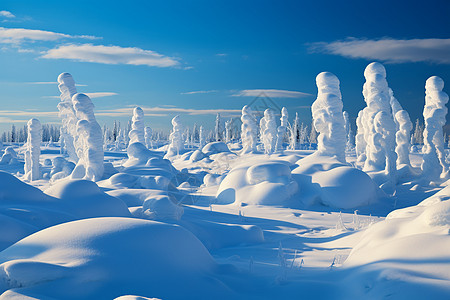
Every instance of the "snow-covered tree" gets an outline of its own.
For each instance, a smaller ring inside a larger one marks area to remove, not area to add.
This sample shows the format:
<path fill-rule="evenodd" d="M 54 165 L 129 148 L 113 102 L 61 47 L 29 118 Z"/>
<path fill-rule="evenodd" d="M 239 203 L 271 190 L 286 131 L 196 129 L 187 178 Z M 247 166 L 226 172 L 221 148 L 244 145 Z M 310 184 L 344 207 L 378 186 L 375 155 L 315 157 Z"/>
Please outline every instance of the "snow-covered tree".
<path fill-rule="evenodd" d="M 352 150 L 354 145 L 352 144 L 354 143 L 353 139 L 353 135 L 349 118 L 348 112 L 344 111 L 343 114 L 344 122 L 345 126 L 346 138 L 347 138 L 346 143 L 346 151 L 348 151 Z"/>
<path fill-rule="evenodd" d="M 170 145 L 169 143 L 168 153 L 166 153 L 170 156 L 177 155 L 184 149 L 184 143 L 182 135 L 183 125 L 182 127 L 180 116 L 178 115 L 173 118 L 171 122 L 172 122 L 173 129 L 169 137 Z"/>
<path fill-rule="evenodd" d="M 59 115 L 62 121 L 61 133 L 63 136 L 65 148 L 70 160 L 77 162 L 79 158 L 77 152 L 77 124 L 78 120 L 75 113 L 72 101 L 72 98 L 77 92 L 75 85 L 75 82 L 71 74 L 67 73 L 61 73 L 58 77 L 59 89 L 61 93 L 60 96 L 61 101 L 58 105 Z"/>
<path fill-rule="evenodd" d="M 153 132 L 151 128 L 152 127 L 146 126 L 144 130 L 145 130 L 145 144 L 148 149 L 149 149 L 153 147 L 152 142 L 152 136 Z"/>
<path fill-rule="evenodd" d="M 335 156 L 340 162 L 345 162 L 345 150 L 347 137 L 346 136 L 344 119 L 342 110 L 343 106 L 339 84 L 340 84 L 339 79 L 333 74 L 329 72 L 323 72 L 317 75 L 316 80 L 318 91 L 317 98 L 311 107 L 314 127 L 319 134 L 318 139 L 318 154 L 326 156 Z"/>
<path fill-rule="evenodd" d="M 139 107 L 135 107 L 133 110 L 133 115 L 132 120 L 131 131 L 129 132 L 130 144 L 137 142 L 141 143 L 145 145 L 144 121 L 144 114 L 143 110 Z"/>
<path fill-rule="evenodd" d="M 227 121 L 225 121 L 225 139 L 226 143 L 229 143 L 231 141 L 232 127 L 232 119 L 231 119 Z"/>
<path fill-rule="evenodd" d="M 299 133 L 300 135 L 299 126 L 300 126 L 299 121 L 298 113 L 296 112 L 295 118 L 293 124 L 289 129 L 290 134 L 289 139 L 289 148 L 290 150 L 294 150 L 297 149 L 299 141 Z"/>
<path fill-rule="evenodd" d="M 103 161 L 104 157 L 102 135 L 102 131 L 100 126 L 97 122 L 94 113 L 94 105 L 91 100 L 86 94 L 78 93 L 73 96 L 72 100 L 76 116 L 79 120 L 77 126 L 78 142 L 81 150 L 79 154 L 79 160 L 71 175 L 72 178 L 82 178 L 87 180 L 96 181 L 100 180 L 103 176 L 104 168 Z"/>
<path fill-rule="evenodd" d="M 283 144 L 287 129 L 288 125 L 288 112 L 286 108 L 284 106 L 281 111 L 281 119 L 280 117 L 281 125 L 278 127 L 277 132 L 277 137 L 275 150 L 283 150 Z"/>
<path fill-rule="evenodd" d="M 366 67 L 364 74 L 366 81 L 363 87 L 363 94 L 367 106 L 364 110 L 363 115 L 363 119 L 365 132 L 364 136 L 367 144 L 366 149 L 366 158 L 363 171 L 378 171 L 385 170 L 390 179 L 394 179 L 394 175 L 396 170 L 396 162 L 397 156 L 395 152 L 395 140 L 396 126 L 392 114 L 388 84 L 386 80 L 386 71 L 383 65 L 374 61 Z"/>
<path fill-rule="evenodd" d="M 203 127 L 204 126 L 200 126 L 199 133 L 199 147 L 200 149 L 204 147 L 206 144 L 206 138 L 205 133 Z"/>
<path fill-rule="evenodd" d="M 241 128 L 241 134 L 242 146 L 243 148 L 242 153 L 256 152 L 257 136 L 257 124 L 256 119 L 250 107 L 246 105 L 242 109 L 242 114 L 241 119 L 242 123 Z"/>
<path fill-rule="evenodd" d="M 26 178 L 31 181 L 37 180 L 41 177 L 39 160 L 41 152 L 40 146 L 42 139 L 42 126 L 39 120 L 33 118 L 29 120 L 27 124 L 28 128 L 28 137 L 26 147 L 25 158 L 24 173 Z"/>
<path fill-rule="evenodd" d="M 409 116 L 408 112 L 405 110 L 399 110 L 395 115 L 395 120 L 399 127 L 396 134 L 396 146 L 395 150 L 397 154 L 397 165 L 404 165 L 402 164 L 410 165 L 409 153 L 410 147 L 410 133 L 412 129 L 412 123 Z"/>
<path fill-rule="evenodd" d="M 423 176 L 429 180 L 435 180 L 439 178 L 447 178 L 449 174 L 449 167 L 445 159 L 444 147 L 443 128 L 445 124 L 448 110 L 446 105 L 450 97 L 444 92 L 443 93 L 444 81 L 439 77 L 433 76 L 427 79 L 425 87 L 426 88 L 425 105 L 423 113 L 425 124 L 424 136 L 423 161 L 422 166 Z"/>
<path fill-rule="evenodd" d="M 221 126 L 221 120 L 220 113 L 217 113 L 215 123 L 215 140 L 217 141 L 221 141 L 221 131 L 222 133 Z"/>
<path fill-rule="evenodd" d="M 260 124 L 261 140 L 264 146 L 264 150 L 266 154 L 272 154 L 276 150 L 277 126 L 274 113 L 272 109 L 269 108 L 264 111 L 264 117 L 260 120 Z"/>

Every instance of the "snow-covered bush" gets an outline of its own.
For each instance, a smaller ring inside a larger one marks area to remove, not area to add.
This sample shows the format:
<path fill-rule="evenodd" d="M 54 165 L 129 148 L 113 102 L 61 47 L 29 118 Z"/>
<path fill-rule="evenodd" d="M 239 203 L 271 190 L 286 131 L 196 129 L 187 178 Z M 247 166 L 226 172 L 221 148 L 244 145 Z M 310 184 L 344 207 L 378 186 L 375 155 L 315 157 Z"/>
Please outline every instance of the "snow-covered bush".
<path fill-rule="evenodd" d="M 180 154 L 184 148 L 184 145 L 182 136 L 182 132 L 183 128 L 181 122 L 180 116 L 178 115 L 172 119 L 172 123 L 173 129 L 169 137 L 170 142 L 167 154 L 168 156 L 172 156 Z"/>
<path fill-rule="evenodd" d="M 39 120 L 33 118 L 29 120 L 27 124 L 28 130 L 28 134 L 26 146 L 25 158 L 24 173 L 26 178 L 31 181 L 40 179 L 41 176 L 39 160 L 41 152 L 40 145 L 42 141 L 42 126 Z"/>
<path fill-rule="evenodd" d="M 317 98 L 311 107 L 314 127 L 319 134 L 318 139 L 318 148 L 317 155 L 326 156 L 336 156 L 339 161 L 345 162 L 345 150 L 347 137 L 345 131 L 345 126 L 342 109 L 343 107 L 339 85 L 339 80 L 335 75 L 329 72 L 322 72 L 316 76 L 316 82 L 318 89 L 318 93 Z"/>
<path fill-rule="evenodd" d="M 283 150 L 283 144 L 287 129 L 288 125 L 288 112 L 286 108 L 284 106 L 281 111 L 281 119 L 280 117 L 281 125 L 278 127 L 277 132 L 277 137 L 276 146 L 276 150 Z"/>
<path fill-rule="evenodd" d="M 78 93 L 73 96 L 72 100 L 78 121 L 77 126 L 78 142 L 80 151 L 78 154 L 79 160 L 71 175 L 72 178 L 81 178 L 93 181 L 97 181 L 102 178 L 104 169 L 103 162 L 104 156 L 103 147 L 102 132 L 101 128 L 97 122 L 94 113 L 94 105 L 89 97 L 84 94 Z"/>
<path fill-rule="evenodd" d="M 144 114 L 143 110 L 139 107 L 135 107 L 133 111 L 132 124 L 131 129 L 133 129 L 129 132 L 130 144 L 137 142 L 141 143 L 145 145 L 144 121 Z"/>
<path fill-rule="evenodd" d="M 261 140 L 264 146 L 264 150 L 266 154 L 272 154 L 276 150 L 275 145 L 276 147 L 277 131 L 277 127 L 274 113 L 272 109 L 269 108 L 264 111 L 264 117 L 260 121 L 260 126 Z"/>
<path fill-rule="evenodd" d="M 0 160 L 0 165 L 15 164 L 18 162 L 17 158 L 17 154 L 13 147 L 11 146 L 7 146 L 9 147 L 6 147 L 2 156 Z"/>
<path fill-rule="evenodd" d="M 364 115 L 363 119 L 365 132 L 366 148 L 366 158 L 363 171 L 380 171 L 385 170 L 388 178 L 393 179 L 395 173 L 397 156 L 395 152 L 395 138 L 396 126 L 393 119 L 388 84 L 386 80 L 386 71 L 383 65 L 374 61 L 366 67 L 364 74 L 366 81 L 363 87 L 363 94 L 367 106 L 364 110 Z"/>
<path fill-rule="evenodd" d="M 449 97 L 444 91 L 443 93 L 444 81 L 439 77 L 433 76 L 427 79 L 425 87 L 426 88 L 425 105 L 423 113 L 425 122 L 423 155 L 423 162 L 421 167 L 423 172 L 423 177 L 429 180 L 435 180 L 440 178 L 447 178 L 449 174 L 449 167 L 445 159 L 444 147 L 443 128 L 446 122 L 446 116 L 448 111 L 446 104 L 448 103 Z"/>
<path fill-rule="evenodd" d="M 242 153 L 252 153 L 256 152 L 257 138 L 257 123 L 253 113 L 250 107 L 246 105 L 242 109 L 242 113 L 241 120 L 242 122 L 241 129 L 242 148 L 243 147 Z"/>

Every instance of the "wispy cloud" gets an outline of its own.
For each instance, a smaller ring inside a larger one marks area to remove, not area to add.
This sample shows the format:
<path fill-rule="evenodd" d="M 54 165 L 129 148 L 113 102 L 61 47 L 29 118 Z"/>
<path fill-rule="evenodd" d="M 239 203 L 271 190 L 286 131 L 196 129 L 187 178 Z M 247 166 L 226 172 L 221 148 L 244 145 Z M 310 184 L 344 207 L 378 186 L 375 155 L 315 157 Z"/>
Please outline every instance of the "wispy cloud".
<path fill-rule="evenodd" d="M 226 53 L 217 53 L 216 56 L 223 57 L 228 56 L 228 54 Z"/>
<path fill-rule="evenodd" d="M 265 96 L 275 98 L 298 98 L 312 96 L 312 94 L 295 91 L 284 90 L 272 89 L 250 89 L 248 90 L 244 90 L 240 91 L 237 93 L 231 96 L 240 97 L 242 96 L 247 97 L 247 96 L 252 97 Z"/>
<path fill-rule="evenodd" d="M 18 116 L 35 117 L 55 117 L 59 116 L 57 111 L 52 111 L 48 112 L 44 111 L 18 110 L 0 110 L 0 116 Z"/>
<path fill-rule="evenodd" d="M 214 115 L 220 113 L 226 116 L 233 116 L 241 113 L 241 110 L 227 109 L 190 109 L 175 107 L 146 107 L 140 106 L 143 110 L 145 114 L 149 116 L 153 115 L 162 116 L 166 116 L 172 114 L 202 115 Z M 100 110 L 96 111 L 96 115 L 109 116 L 117 116 L 115 117 L 124 116 L 131 116 L 134 106 L 129 106 L 127 107 L 114 109 Z"/>
<path fill-rule="evenodd" d="M 385 38 L 373 40 L 365 39 L 349 38 L 345 40 L 335 41 L 330 43 L 322 42 L 310 44 L 310 52 L 338 55 L 354 59 L 361 58 L 371 60 L 378 60 L 389 63 L 424 62 L 429 62 L 441 64 L 450 64 L 450 39 L 399 39 Z"/>
<path fill-rule="evenodd" d="M 1 10 L 0 13 L 0 17 L 11 18 L 15 18 L 16 16 L 9 11 L 3 10 Z"/>
<path fill-rule="evenodd" d="M 30 29 L 18 28 L 10 28 L 0 27 L 0 43 L 7 44 L 19 44 L 23 42 L 50 41 L 57 41 L 63 39 L 73 38 L 86 39 L 98 39 L 98 37 L 91 36 L 87 35 L 78 35 L 74 36 L 66 34 L 49 31 L 41 30 Z"/>
<path fill-rule="evenodd" d="M 91 98 L 98 98 L 112 96 L 118 95 L 118 93 L 112 92 L 95 92 L 91 93 L 84 93 Z"/>
<path fill-rule="evenodd" d="M 70 44 L 68 45 L 63 45 L 47 51 L 40 57 L 50 59 L 69 59 L 84 62 L 90 62 L 106 64 L 117 64 L 142 65 L 160 67 L 173 67 L 179 65 L 178 59 L 166 56 L 153 51 L 140 49 L 135 47 L 106 46 L 102 45 L 82 44 L 80 45 Z"/>
<path fill-rule="evenodd" d="M 91 93 L 84 93 L 92 99 L 96 98 L 100 98 L 105 97 L 118 95 L 118 93 L 112 92 L 93 92 Z M 60 96 L 43 96 L 40 98 L 58 99 L 60 99 Z"/>
<path fill-rule="evenodd" d="M 216 90 L 199 90 L 201 91 L 197 91 L 183 92 L 179 94 L 185 95 L 200 94 L 214 93 L 218 91 Z"/>

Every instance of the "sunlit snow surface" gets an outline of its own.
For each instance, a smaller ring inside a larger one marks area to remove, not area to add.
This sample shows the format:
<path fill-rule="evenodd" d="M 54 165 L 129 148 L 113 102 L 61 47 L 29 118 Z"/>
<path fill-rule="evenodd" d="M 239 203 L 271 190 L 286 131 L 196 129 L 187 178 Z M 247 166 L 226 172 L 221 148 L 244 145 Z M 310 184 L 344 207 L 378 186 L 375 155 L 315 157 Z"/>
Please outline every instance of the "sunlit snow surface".
<path fill-rule="evenodd" d="M 139 142 L 125 150 L 105 152 L 105 175 L 99 182 L 50 177 L 67 167 L 67 162 L 59 157 L 59 146 L 41 144 L 40 158 L 42 179 L 29 182 L 23 174 L 24 146 L 3 147 L 0 174 L 0 299 L 224 299 L 448 299 L 450 295 L 450 188 L 447 183 L 423 185 L 418 175 L 422 159 L 422 154 L 410 154 L 412 168 L 400 178 L 394 194 L 387 195 L 363 172 L 358 169 L 355 154 L 347 153 L 347 164 L 336 158 L 315 154 L 310 150 L 296 150 L 268 155 L 256 151 L 238 155 L 242 148 L 237 144 L 213 143 L 199 149 L 196 145 L 175 150 L 165 159 L 164 148 L 148 150 Z M 55 165 L 44 164 L 45 159 L 52 159 Z"/>

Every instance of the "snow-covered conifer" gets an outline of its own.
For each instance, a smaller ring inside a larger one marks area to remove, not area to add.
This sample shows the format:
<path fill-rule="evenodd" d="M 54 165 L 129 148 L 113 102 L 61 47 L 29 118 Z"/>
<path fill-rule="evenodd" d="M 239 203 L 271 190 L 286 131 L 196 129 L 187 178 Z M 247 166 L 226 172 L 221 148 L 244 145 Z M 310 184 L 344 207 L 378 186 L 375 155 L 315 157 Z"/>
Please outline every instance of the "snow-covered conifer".
<path fill-rule="evenodd" d="M 264 146 L 264 150 L 266 154 L 272 154 L 276 150 L 275 145 L 276 147 L 277 127 L 274 113 L 272 109 L 269 108 L 264 111 L 264 117 L 261 119 L 260 124 L 261 140 Z"/>
<path fill-rule="evenodd" d="M 78 157 L 76 149 L 76 127 L 78 120 L 75 114 L 73 107 L 72 99 L 73 95 L 77 93 L 74 80 L 71 74 L 67 73 L 61 73 L 58 77 L 59 89 L 61 93 L 60 97 L 61 101 L 58 105 L 59 115 L 62 121 L 61 132 L 64 141 L 64 145 L 70 160 L 76 162 L 78 161 Z"/>
<path fill-rule="evenodd" d="M 409 116 L 408 112 L 405 110 L 399 110 L 395 115 L 395 120 L 399 127 L 396 134 L 396 146 L 395 150 L 397 154 L 397 165 L 405 164 L 410 165 L 409 153 L 410 147 L 410 133 L 412 129 L 412 123 Z"/>
<path fill-rule="evenodd" d="M 276 146 L 276 150 L 283 150 L 283 145 L 284 139 L 288 125 L 288 112 L 286 108 L 284 106 L 281 111 L 281 119 L 280 117 L 281 125 L 278 127 L 277 132 L 277 137 Z"/>
<path fill-rule="evenodd" d="M 102 135 L 102 131 L 100 126 L 97 122 L 94 113 L 94 105 L 91 100 L 86 94 L 78 93 L 73 96 L 72 100 L 75 112 L 78 119 L 77 127 L 78 141 L 81 150 L 79 154 L 79 160 L 71 175 L 72 178 L 82 178 L 87 180 L 96 181 L 100 180 L 103 176 L 104 168 L 103 161 L 104 157 Z"/>
<path fill-rule="evenodd" d="M 152 148 L 153 147 L 152 142 L 152 135 L 153 133 L 151 127 L 147 126 L 145 128 L 145 144 L 148 149 Z"/>
<path fill-rule="evenodd" d="M 242 153 L 256 152 L 257 136 L 257 123 L 253 113 L 250 107 L 246 105 L 242 109 L 242 114 L 241 119 L 242 123 L 241 128 L 241 137 L 243 150 Z"/>
<path fill-rule="evenodd" d="M 32 181 L 40 179 L 41 176 L 40 171 L 39 156 L 40 158 L 41 151 L 40 147 L 42 139 L 42 126 L 39 120 L 33 118 L 29 120 L 27 124 L 28 130 L 28 134 L 26 146 L 25 159 L 24 172 L 27 179 Z"/>
<path fill-rule="evenodd" d="M 230 142 L 231 141 L 232 121 L 231 119 L 225 122 L 225 139 L 226 143 Z"/>
<path fill-rule="evenodd" d="M 290 133 L 289 142 L 289 148 L 290 150 L 294 150 L 297 149 L 299 141 L 300 129 L 300 127 L 298 114 L 296 111 L 296 113 L 293 125 L 289 128 Z"/>
<path fill-rule="evenodd" d="M 447 178 L 449 174 L 449 167 L 445 160 L 443 130 L 446 120 L 446 116 L 448 111 L 446 105 L 450 97 L 443 91 L 444 81 L 439 77 L 433 76 L 427 79 L 425 87 L 426 88 L 425 105 L 423 113 L 425 124 L 425 129 L 423 133 L 424 140 L 423 155 L 423 162 L 421 167 L 423 172 L 423 176 L 430 180 L 435 180 L 439 178 Z"/>
<path fill-rule="evenodd" d="M 220 141 L 221 139 L 221 120 L 220 113 L 217 113 L 215 123 L 215 139 L 216 141 Z"/>
<path fill-rule="evenodd" d="M 396 127 L 392 114 L 390 102 L 391 98 L 389 94 L 389 88 L 386 79 L 386 71 L 383 65 L 374 61 L 366 67 L 364 74 L 366 81 L 363 87 L 363 93 L 367 106 L 364 110 L 364 115 L 363 119 L 365 132 L 364 136 L 367 144 L 366 149 L 366 158 L 363 171 L 378 171 L 385 170 L 388 176 L 393 180 L 396 169 L 395 137 Z"/>
<path fill-rule="evenodd" d="M 182 126 L 180 117 L 181 116 L 177 115 L 172 120 L 173 129 L 169 137 L 170 144 L 168 149 L 168 153 L 166 153 L 170 156 L 177 155 L 184 149 L 184 143 L 182 135 L 183 126 Z"/>
<path fill-rule="evenodd" d="M 358 116 L 356 120 L 357 129 L 357 133 L 355 139 L 355 148 L 357 160 L 359 162 L 364 162 L 366 159 L 366 150 L 367 144 L 365 138 L 365 121 L 364 119 L 365 109 L 359 111 Z"/>
<path fill-rule="evenodd" d="M 206 144 L 206 138 L 205 133 L 203 127 L 204 126 L 200 126 L 199 133 L 199 147 L 200 149 L 204 147 Z"/>
<path fill-rule="evenodd" d="M 129 137 L 130 139 L 129 144 L 131 144 L 137 142 L 141 143 L 145 145 L 144 121 L 144 114 L 143 110 L 139 107 L 135 107 L 133 110 L 133 115 L 132 119 L 131 130 L 129 133 Z"/>
<path fill-rule="evenodd" d="M 317 98 L 311 107 L 313 119 L 313 124 L 316 130 L 319 134 L 318 139 L 318 154 L 326 156 L 335 156 L 340 162 L 345 162 L 345 150 L 347 137 L 345 131 L 345 124 L 342 110 L 343 106 L 339 85 L 340 83 L 338 78 L 333 74 L 329 72 L 323 72 L 317 75 L 316 80 L 318 91 Z"/>

